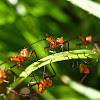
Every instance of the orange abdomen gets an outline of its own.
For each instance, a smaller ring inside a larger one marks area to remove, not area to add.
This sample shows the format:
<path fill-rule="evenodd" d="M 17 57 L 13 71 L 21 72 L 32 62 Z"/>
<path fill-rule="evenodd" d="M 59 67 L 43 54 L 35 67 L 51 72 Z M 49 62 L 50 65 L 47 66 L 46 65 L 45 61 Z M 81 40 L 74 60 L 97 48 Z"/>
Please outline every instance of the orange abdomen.
<path fill-rule="evenodd" d="M 20 61 L 20 56 L 16 55 L 10 58 L 11 61 L 17 61 L 15 62 Z"/>
<path fill-rule="evenodd" d="M 23 62 L 28 59 L 25 57 L 20 56 L 16 55 L 10 58 L 12 62 L 13 61 L 19 62 Z"/>
<path fill-rule="evenodd" d="M 86 41 L 85 37 L 81 36 L 79 36 L 79 38 L 82 42 L 86 42 Z"/>
<path fill-rule="evenodd" d="M 98 51 L 98 49 L 97 48 L 93 48 L 93 51 Z"/>
<path fill-rule="evenodd" d="M 52 85 L 52 81 L 48 78 L 44 78 L 46 79 L 41 79 L 39 84 L 38 85 L 38 93 L 42 93 L 44 91 L 45 87 L 48 87 Z"/>
<path fill-rule="evenodd" d="M 44 91 L 45 85 L 45 80 L 43 79 L 44 80 L 41 79 L 39 84 L 38 87 L 38 93 L 42 93 Z"/>
<path fill-rule="evenodd" d="M 0 84 L 2 84 L 3 83 L 5 79 L 4 80 L 5 72 L 4 71 L 0 69 Z"/>
<path fill-rule="evenodd" d="M 47 37 L 46 40 L 51 43 L 51 42 L 55 42 L 55 40 L 51 37 Z"/>
<path fill-rule="evenodd" d="M 46 87 L 48 87 L 54 84 L 52 82 L 49 78 L 46 78 L 47 84 L 46 82 Z"/>
<path fill-rule="evenodd" d="M 89 69 L 87 67 L 84 71 L 84 73 L 88 74 L 89 73 L 90 73 Z"/>
<path fill-rule="evenodd" d="M 86 73 L 86 74 L 90 73 L 89 69 L 88 69 L 86 64 L 80 64 L 79 70 L 80 68 L 80 73 Z"/>

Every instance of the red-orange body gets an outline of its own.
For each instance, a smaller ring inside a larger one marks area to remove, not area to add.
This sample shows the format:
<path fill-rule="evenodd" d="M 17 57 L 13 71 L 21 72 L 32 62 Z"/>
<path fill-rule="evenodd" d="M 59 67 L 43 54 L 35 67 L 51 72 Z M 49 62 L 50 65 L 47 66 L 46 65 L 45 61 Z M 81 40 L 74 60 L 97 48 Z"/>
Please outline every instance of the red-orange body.
<path fill-rule="evenodd" d="M 6 77 L 6 76 L 4 71 L 0 69 L 0 83 L 1 85 L 4 81 Z"/>
<path fill-rule="evenodd" d="M 97 48 L 93 48 L 93 51 L 98 51 L 98 49 Z"/>
<path fill-rule="evenodd" d="M 11 62 L 12 61 L 18 62 L 16 63 L 18 64 L 27 60 L 27 57 L 23 57 L 19 55 L 20 56 L 16 55 L 10 58 Z"/>
<path fill-rule="evenodd" d="M 12 57 L 11 57 L 6 61 L 0 64 L 1 65 L 9 61 L 13 61 L 17 62 L 17 64 L 10 67 L 8 70 L 9 72 L 9 70 L 17 65 L 18 65 L 18 68 L 20 70 L 19 68 L 22 68 L 22 72 L 23 71 L 25 70 L 21 67 L 21 64 L 23 62 L 27 60 L 32 56 L 33 52 L 35 53 L 37 59 L 37 56 L 35 50 L 32 50 L 30 54 L 28 56 L 28 50 L 32 44 L 30 45 L 26 48 L 25 48 L 20 51 L 20 55 L 16 55 Z M 37 60 L 38 62 L 38 59 Z"/>
<path fill-rule="evenodd" d="M 55 77 L 56 73 L 53 68 L 51 64 L 52 59 L 50 62 L 50 65 L 54 73 L 54 75 L 48 76 L 45 72 L 45 68 L 44 66 L 43 78 L 39 80 L 41 81 L 36 81 L 36 80 L 33 74 L 32 73 L 30 74 L 31 78 L 29 83 L 28 86 L 29 88 L 34 86 L 37 85 L 38 85 L 38 89 L 36 93 L 32 94 L 25 94 L 19 93 L 14 90 L 11 91 L 15 93 L 15 94 L 28 96 L 37 95 L 35 94 L 41 93 L 48 87 L 54 84 L 52 82 L 49 78 L 51 77 Z M 32 81 L 34 77 L 35 81 L 32 82 Z"/>
<path fill-rule="evenodd" d="M 86 74 L 90 73 L 89 68 L 88 70 L 87 64 L 83 63 L 79 65 L 80 74 L 81 73 L 85 73 Z"/>
<path fill-rule="evenodd" d="M 79 37 L 79 38 L 82 42 L 83 45 L 87 45 L 91 43 L 92 41 L 92 36 L 89 36 L 85 38 L 86 37 L 80 36 Z"/>
<path fill-rule="evenodd" d="M 19 64 L 22 62 L 26 61 L 28 58 L 28 52 L 26 48 L 20 51 L 20 55 L 16 55 L 10 58 L 11 61 L 16 61 L 18 65 Z"/>
<path fill-rule="evenodd" d="M 48 78 L 43 78 L 45 79 L 41 79 L 38 85 L 38 89 L 37 93 L 42 93 L 44 90 L 46 88 L 52 85 L 53 85 L 51 80 Z"/>
<path fill-rule="evenodd" d="M 90 72 L 90 71 L 87 66 L 87 64 L 92 60 L 88 60 L 90 61 L 82 63 L 81 64 L 74 67 L 72 68 L 79 68 L 80 73 L 84 73 L 85 75 L 84 76 L 79 83 L 83 82 L 83 81 Z M 78 62 L 77 63 L 78 65 Z"/>
<path fill-rule="evenodd" d="M 48 34 L 46 34 L 47 36 L 46 40 L 49 42 L 50 42 L 50 47 L 52 48 L 56 47 L 54 48 L 61 46 L 63 43 L 63 37 L 59 38 L 56 39 L 58 40 L 53 39 L 53 38 L 48 36 Z"/>
<path fill-rule="evenodd" d="M 54 84 L 52 82 L 49 78 L 44 78 L 39 81 L 35 81 L 37 82 L 34 84 L 34 82 L 32 86 L 29 85 L 28 87 L 32 87 L 33 86 L 37 84 L 38 86 L 38 91 L 36 93 L 32 94 L 23 94 L 19 93 L 14 90 L 10 90 L 16 94 L 20 95 L 29 96 L 35 95 L 39 93 L 43 93 L 44 90 L 48 87 Z"/>
<path fill-rule="evenodd" d="M 9 70 L 10 71 L 12 72 L 10 73 L 13 73 L 14 76 L 14 72 L 12 71 L 11 70 L 11 68 L 15 67 L 17 65 L 19 66 L 16 68 L 22 71 L 23 71 L 25 70 L 21 67 L 21 63 L 29 59 L 34 51 L 33 50 L 29 56 L 28 57 L 28 53 L 27 48 L 25 48 L 20 51 L 20 55 L 14 55 L 14 56 L 9 58 L 8 60 L 0 64 L 1 65 L 9 61 L 14 61 L 18 63 L 10 67 L 9 68 L 6 72 L 7 74 Z M 22 69 L 19 69 L 20 68 Z"/>

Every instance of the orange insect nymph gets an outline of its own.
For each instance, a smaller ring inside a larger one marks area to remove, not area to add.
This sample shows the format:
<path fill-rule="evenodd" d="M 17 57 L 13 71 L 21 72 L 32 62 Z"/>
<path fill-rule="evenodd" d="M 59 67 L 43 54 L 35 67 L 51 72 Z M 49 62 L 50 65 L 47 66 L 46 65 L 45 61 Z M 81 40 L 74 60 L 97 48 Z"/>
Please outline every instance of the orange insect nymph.
<path fill-rule="evenodd" d="M 56 53 L 56 51 L 53 51 L 53 48 L 60 47 L 62 48 L 62 52 L 63 54 L 63 50 L 64 44 L 68 42 L 68 52 L 69 50 L 69 41 L 67 40 L 63 42 L 63 37 L 59 38 L 56 39 L 58 40 L 53 39 L 53 38 L 48 36 L 48 34 L 46 34 L 47 38 L 46 39 L 50 44 L 50 46 L 45 47 L 44 50 L 46 54 L 47 54 L 45 50 L 45 49 L 50 47 L 49 52 Z"/>
<path fill-rule="evenodd" d="M 26 48 L 24 50 L 23 48 L 20 52 L 20 55 L 16 55 L 10 58 L 11 61 L 16 61 L 17 63 L 20 62 L 20 63 L 26 61 L 28 58 L 28 52 Z"/>
<path fill-rule="evenodd" d="M 33 74 L 31 73 L 32 76 L 31 77 L 30 81 L 28 85 L 29 88 L 34 86 L 37 85 L 38 85 L 38 89 L 36 93 L 32 94 L 23 94 L 19 93 L 14 90 L 10 90 L 16 94 L 20 95 L 29 96 L 35 95 L 39 93 L 41 93 L 48 87 L 54 84 L 52 82 L 49 78 L 50 77 L 55 77 L 56 73 L 53 68 L 51 64 L 52 59 L 50 62 L 50 65 L 54 73 L 53 75 L 49 76 L 45 73 L 45 65 L 44 67 L 43 78 L 39 80 L 41 81 L 36 81 L 36 80 Z M 34 77 L 35 81 L 32 82 L 32 81 Z"/>
<path fill-rule="evenodd" d="M 28 47 L 23 49 L 20 51 L 20 55 L 15 55 L 12 57 L 11 57 L 6 61 L 1 64 L 0 65 L 1 65 L 9 61 L 14 61 L 18 63 L 10 67 L 7 71 L 7 72 L 12 70 L 10 69 L 14 67 L 17 65 L 19 66 L 16 68 L 22 71 L 24 71 L 23 67 L 21 67 L 21 63 L 27 60 L 32 56 L 33 52 L 35 53 L 37 59 L 37 56 L 35 50 L 32 50 L 30 54 L 28 56 L 28 50 L 30 46 L 30 44 Z M 38 59 L 37 60 L 38 62 Z"/>
<path fill-rule="evenodd" d="M 41 79 L 38 85 L 38 89 L 37 93 L 42 93 L 46 87 L 48 87 L 52 85 L 53 85 L 51 80 L 48 78 L 43 78 L 45 79 Z"/>
<path fill-rule="evenodd" d="M 63 37 L 61 38 L 57 38 L 57 40 L 53 39 L 53 38 L 48 36 L 48 34 L 46 34 L 47 38 L 46 39 L 49 43 L 50 41 L 50 47 L 52 48 L 56 47 L 54 48 L 61 46 L 63 43 Z"/>
<path fill-rule="evenodd" d="M 9 83 L 10 82 L 4 79 L 7 79 L 7 73 L 5 73 L 1 68 L 0 70 L 0 89 L 6 89 L 6 88 L 1 86 L 1 84 L 3 84 L 5 82 Z M 13 71 L 12 70 L 12 72 L 13 72 Z"/>
<path fill-rule="evenodd" d="M 0 69 L 0 83 L 1 85 L 4 81 L 6 77 L 6 76 L 4 71 Z"/>
<path fill-rule="evenodd" d="M 30 96 L 35 95 L 39 93 L 43 93 L 46 88 L 51 86 L 52 85 L 53 85 L 52 81 L 48 78 L 44 78 L 39 81 L 36 81 L 31 83 L 31 81 L 28 86 L 28 87 L 31 87 L 37 84 L 38 85 L 38 89 L 36 93 L 32 94 L 23 94 L 19 93 L 14 90 L 10 90 L 13 92 L 18 95 L 26 96 Z M 30 84 L 34 84 L 32 85 L 30 86 Z M 32 77 L 31 80 L 33 79 Z"/>
<path fill-rule="evenodd" d="M 86 64 L 82 63 L 82 65 L 81 63 L 79 67 L 80 73 L 90 74 L 88 73 L 90 73 L 89 69 L 88 69 Z"/>
<path fill-rule="evenodd" d="M 47 56 L 48 56 L 48 55 L 45 50 L 46 48 L 50 48 L 49 51 L 49 52 L 54 53 L 56 53 L 56 51 L 53 51 L 53 48 L 60 47 L 62 48 L 62 54 L 63 52 L 63 48 L 65 43 L 68 43 L 68 52 L 69 50 L 69 41 L 67 40 L 63 41 L 63 37 L 59 38 L 56 39 L 58 40 L 53 39 L 53 38 L 48 36 L 48 34 L 46 34 L 47 38 L 46 39 L 42 39 L 29 45 L 28 49 L 31 45 L 32 45 L 41 41 L 45 40 L 49 42 L 50 44 L 50 45 L 44 48 L 44 50 Z"/>
<path fill-rule="evenodd" d="M 46 39 L 49 43 L 50 41 L 50 47 L 52 48 L 56 47 L 54 48 L 61 46 L 61 45 L 63 42 L 63 37 L 61 38 L 57 38 L 57 40 L 53 39 L 53 38 L 48 36 L 48 34 L 46 34 L 47 38 Z"/>
<path fill-rule="evenodd" d="M 89 68 L 88 67 L 89 64 L 90 66 L 92 59 L 88 57 L 87 56 L 88 60 L 87 62 L 82 59 L 80 60 L 84 61 L 84 63 L 78 64 L 78 61 L 76 59 L 77 67 L 76 65 L 75 67 L 73 62 L 72 68 L 79 68 L 80 73 L 84 73 L 85 75 L 84 76 L 79 83 L 81 83 L 86 77 L 90 72 Z M 78 55 L 77 55 L 79 59 L 80 59 Z M 84 55 L 85 57 L 85 54 Z"/>
<path fill-rule="evenodd" d="M 77 44 L 75 45 L 78 46 L 85 45 L 87 49 L 87 45 L 91 43 L 92 41 L 92 36 L 89 36 L 85 38 L 84 36 L 80 35 L 81 36 L 75 38 L 79 38 L 82 42 L 83 43 Z"/>
<path fill-rule="evenodd" d="M 3 82 L 9 83 L 8 79 L 7 81 L 8 78 L 7 73 L 8 75 L 8 71 L 4 72 L 1 68 L 0 70 L 0 89 L 3 89 L 1 90 L 6 89 L 8 88 L 6 87 L 2 87 L 1 84 L 5 83 Z M 11 69 L 11 73 L 15 76 L 18 76 L 14 73 Z"/>

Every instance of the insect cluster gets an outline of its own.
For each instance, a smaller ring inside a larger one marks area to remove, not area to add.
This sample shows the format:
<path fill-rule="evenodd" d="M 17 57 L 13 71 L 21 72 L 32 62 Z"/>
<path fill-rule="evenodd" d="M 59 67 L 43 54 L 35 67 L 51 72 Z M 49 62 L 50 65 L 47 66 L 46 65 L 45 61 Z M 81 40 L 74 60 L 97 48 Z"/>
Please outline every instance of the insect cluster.
<path fill-rule="evenodd" d="M 5 82 L 9 83 L 8 78 L 8 72 L 10 71 L 14 76 L 15 77 L 17 76 L 18 77 L 15 72 L 14 73 L 11 69 L 16 66 L 17 66 L 17 69 L 21 71 L 25 71 L 23 67 L 21 66 L 22 62 L 26 62 L 24 61 L 29 60 L 30 57 L 34 57 L 31 55 L 34 53 L 36 57 L 37 61 L 38 61 L 37 55 L 35 50 L 32 50 L 30 54 L 28 54 L 28 50 L 32 45 L 41 41 L 44 41 L 45 40 L 49 42 L 50 44 L 49 46 L 45 47 L 44 46 L 44 50 L 46 54 L 48 57 L 48 53 L 45 50 L 47 48 L 49 48 L 49 52 L 53 53 L 54 54 L 57 52 L 53 50 L 53 48 L 60 47 L 61 47 L 63 56 L 65 57 L 63 53 L 64 44 L 68 43 L 68 52 L 69 50 L 69 42 L 71 41 L 67 40 L 63 41 L 63 37 L 59 38 L 56 39 L 56 40 L 51 37 L 48 36 L 48 34 L 46 34 L 47 38 L 45 39 L 40 40 L 31 44 L 26 48 L 25 48 L 20 51 L 20 55 L 15 55 L 4 62 L 0 64 L 0 66 L 7 62 L 12 61 L 16 62 L 16 64 L 10 67 L 5 71 L 7 72 L 4 72 L 1 68 L 0 71 L 0 89 L 7 89 L 7 88 L 2 86 L 3 83 Z M 41 78 L 40 81 L 37 81 L 32 73 L 30 75 L 31 78 L 29 82 L 28 87 L 30 88 L 36 85 L 38 85 L 38 89 L 36 93 L 30 94 L 23 94 L 19 93 L 14 90 L 11 91 L 15 93 L 15 94 L 29 96 L 35 95 L 39 93 L 41 93 L 48 87 L 54 84 L 52 82 L 49 78 L 55 77 L 56 75 L 56 73 L 51 64 L 52 60 L 50 62 L 50 66 L 52 69 L 54 73 L 54 75 L 50 75 L 50 76 L 46 74 L 45 69 L 45 65 L 44 67 L 44 71 L 42 72 L 43 76 L 42 80 Z M 88 60 L 87 62 L 82 59 L 81 58 L 82 63 L 80 65 L 76 59 L 73 63 L 72 65 L 71 63 L 71 67 L 74 68 L 79 68 L 80 73 L 84 73 L 86 75 L 81 79 L 80 84 L 90 72 L 89 68 L 88 67 L 89 64 L 91 63 L 92 59 L 91 59 L 87 56 L 86 56 Z M 94 42 L 92 40 L 92 36 L 85 37 L 81 35 L 78 37 L 76 37 L 73 39 L 77 38 L 81 40 L 81 43 L 75 45 L 78 47 L 82 46 L 83 45 L 87 47 L 85 48 L 89 48 L 86 46 L 89 44 L 94 44 L 95 48 L 93 48 L 93 51 L 99 51 L 98 46 L 96 46 Z M 36 81 L 32 81 L 33 77 L 35 80 Z M 77 65 L 75 67 L 75 63 L 76 61 Z M 84 55 L 85 57 L 85 52 Z M 80 59 L 79 56 L 78 58 Z M 78 54 L 77 55 L 78 57 Z"/>

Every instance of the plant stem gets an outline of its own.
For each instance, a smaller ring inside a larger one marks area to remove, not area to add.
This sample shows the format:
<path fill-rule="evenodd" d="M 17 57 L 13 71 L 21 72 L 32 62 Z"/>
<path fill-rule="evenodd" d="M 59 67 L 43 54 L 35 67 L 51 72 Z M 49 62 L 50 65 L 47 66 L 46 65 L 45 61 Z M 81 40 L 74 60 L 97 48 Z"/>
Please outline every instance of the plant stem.
<path fill-rule="evenodd" d="M 99 51 L 96 53 L 95 53 L 91 50 L 72 50 L 74 51 L 71 51 L 67 52 L 69 51 L 63 52 L 63 53 L 62 55 L 62 52 L 58 53 L 57 53 L 53 55 L 48 56 L 41 59 L 36 62 L 35 62 L 27 67 L 25 70 L 26 71 L 24 71 L 20 74 L 19 78 L 16 79 L 13 84 L 9 87 L 8 88 L 7 93 L 8 93 L 18 85 L 24 80 L 26 80 L 24 79 L 28 76 L 34 71 L 41 67 L 50 63 L 51 62 L 51 63 L 64 60 L 75 59 L 80 59 L 78 58 L 87 59 L 87 55 L 89 58 L 98 59 L 98 56 L 100 52 Z M 65 55 L 63 57 L 63 54 Z M 52 62 L 50 61 L 52 60 Z"/>

